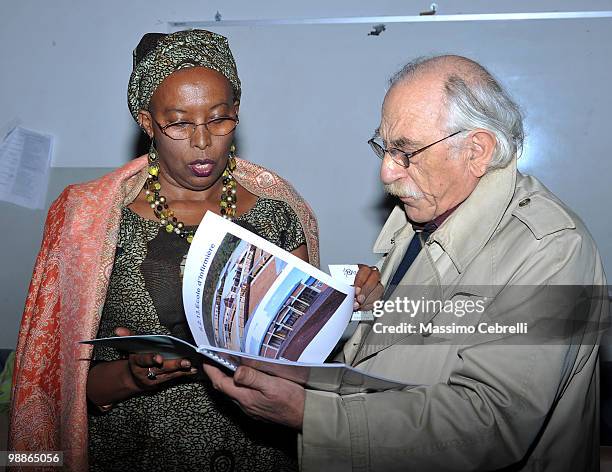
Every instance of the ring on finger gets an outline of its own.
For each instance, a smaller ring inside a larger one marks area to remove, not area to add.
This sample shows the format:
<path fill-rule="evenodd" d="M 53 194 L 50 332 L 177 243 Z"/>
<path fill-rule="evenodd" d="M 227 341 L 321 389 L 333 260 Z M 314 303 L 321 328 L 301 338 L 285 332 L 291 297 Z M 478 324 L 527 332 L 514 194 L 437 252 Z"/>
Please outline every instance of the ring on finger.
<path fill-rule="evenodd" d="M 152 367 L 149 367 L 148 369 L 147 378 L 150 380 L 156 380 L 157 376 L 155 372 L 154 372 Z"/>
<path fill-rule="evenodd" d="M 379 267 L 373 266 L 369 267 L 372 269 L 370 270 L 376 271 L 380 270 L 377 268 Z"/>

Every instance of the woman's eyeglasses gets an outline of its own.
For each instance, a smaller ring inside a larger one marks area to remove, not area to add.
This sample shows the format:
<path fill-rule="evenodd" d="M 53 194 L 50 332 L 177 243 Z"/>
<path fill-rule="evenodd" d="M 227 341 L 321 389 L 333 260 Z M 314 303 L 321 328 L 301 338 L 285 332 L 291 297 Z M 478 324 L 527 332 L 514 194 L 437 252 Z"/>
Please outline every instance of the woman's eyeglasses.
<path fill-rule="evenodd" d="M 153 120 L 164 134 L 170 138 L 176 140 L 181 140 L 190 139 L 193 135 L 197 127 L 203 125 L 211 135 L 220 136 L 224 136 L 232 132 L 236 127 L 239 121 L 238 117 L 219 117 L 206 122 L 197 124 L 189 121 L 182 121 L 170 123 L 162 126 L 154 117 Z"/>

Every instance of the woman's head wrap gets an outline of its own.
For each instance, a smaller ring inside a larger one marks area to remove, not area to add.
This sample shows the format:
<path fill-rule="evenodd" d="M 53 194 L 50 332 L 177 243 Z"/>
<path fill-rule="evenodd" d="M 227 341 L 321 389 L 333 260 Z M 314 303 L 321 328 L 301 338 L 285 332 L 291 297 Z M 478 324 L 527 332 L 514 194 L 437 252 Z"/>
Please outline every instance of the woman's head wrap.
<path fill-rule="evenodd" d="M 204 30 L 186 30 L 170 34 L 154 33 L 148 33 L 144 35 L 133 53 L 133 69 L 128 86 L 128 105 L 133 118 L 138 122 L 138 112 L 142 109 L 148 109 L 151 98 L 163 80 L 173 72 L 182 68 L 200 66 L 212 69 L 220 73 L 226 77 L 232 86 L 235 100 L 240 100 L 241 92 L 241 85 L 238 76 L 235 62 L 226 37 Z"/>

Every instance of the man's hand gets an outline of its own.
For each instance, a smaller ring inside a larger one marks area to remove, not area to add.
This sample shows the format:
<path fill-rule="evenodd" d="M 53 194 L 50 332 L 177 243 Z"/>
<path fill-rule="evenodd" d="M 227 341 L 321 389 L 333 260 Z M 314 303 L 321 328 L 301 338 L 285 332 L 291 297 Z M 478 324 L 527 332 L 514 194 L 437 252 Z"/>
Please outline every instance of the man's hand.
<path fill-rule="evenodd" d="M 205 362 L 202 367 L 210 379 L 215 389 L 220 391 L 237 401 L 245 413 L 257 419 L 269 421 L 285 425 L 298 430 L 302 429 L 305 400 L 305 391 L 303 387 L 288 380 L 272 376 L 246 366 L 239 366 L 232 378 L 216 367 Z"/>
<path fill-rule="evenodd" d="M 380 281 L 380 273 L 377 267 L 358 264 L 359 269 L 357 273 L 353 284 L 355 288 L 355 292 L 354 311 L 368 311 L 373 309 L 374 302 L 382 297 L 384 292 L 384 287 Z"/>

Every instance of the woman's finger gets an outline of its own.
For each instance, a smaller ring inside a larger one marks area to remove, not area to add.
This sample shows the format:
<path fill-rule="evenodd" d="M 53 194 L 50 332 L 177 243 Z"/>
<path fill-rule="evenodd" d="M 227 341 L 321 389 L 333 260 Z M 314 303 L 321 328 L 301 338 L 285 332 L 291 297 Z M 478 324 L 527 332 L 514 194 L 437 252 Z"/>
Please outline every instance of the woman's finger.
<path fill-rule="evenodd" d="M 159 354 L 153 353 L 138 353 L 134 354 L 130 354 L 129 359 L 130 364 L 137 365 L 135 366 L 146 368 L 155 366 L 156 367 L 161 367 L 164 361 L 163 357 Z"/>
<path fill-rule="evenodd" d="M 166 382 L 170 380 L 182 377 L 195 375 L 199 371 L 195 367 L 185 370 L 179 370 L 166 373 L 162 373 L 158 375 L 156 380 L 157 384 Z"/>
<path fill-rule="evenodd" d="M 130 371 L 136 383 L 143 389 L 150 389 L 162 383 L 177 377 L 188 375 L 193 375 L 198 372 L 192 365 L 191 361 L 185 358 L 171 359 L 164 360 L 161 355 L 148 353 L 149 354 L 132 354 L 130 357 Z"/>
<path fill-rule="evenodd" d="M 165 370 L 161 368 L 151 367 L 146 368 L 138 368 L 138 370 L 135 374 L 139 383 L 146 389 L 153 388 L 168 381 L 179 377 L 188 376 L 193 376 L 198 372 L 196 368 L 192 367 L 180 370 Z"/>
<path fill-rule="evenodd" d="M 192 363 L 189 359 L 183 358 L 173 359 L 164 360 L 163 364 L 161 368 L 164 372 L 183 371 L 188 371 L 192 367 Z"/>
<path fill-rule="evenodd" d="M 129 329 L 125 327 L 117 327 L 114 331 L 116 335 L 121 337 L 124 336 L 132 336 L 134 333 Z"/>

